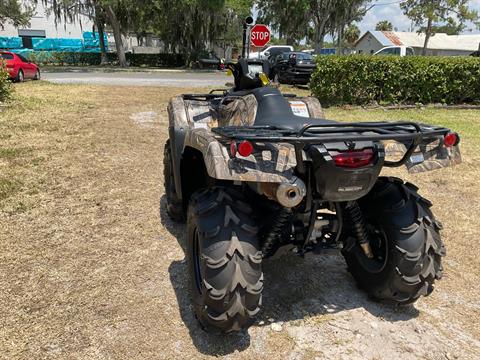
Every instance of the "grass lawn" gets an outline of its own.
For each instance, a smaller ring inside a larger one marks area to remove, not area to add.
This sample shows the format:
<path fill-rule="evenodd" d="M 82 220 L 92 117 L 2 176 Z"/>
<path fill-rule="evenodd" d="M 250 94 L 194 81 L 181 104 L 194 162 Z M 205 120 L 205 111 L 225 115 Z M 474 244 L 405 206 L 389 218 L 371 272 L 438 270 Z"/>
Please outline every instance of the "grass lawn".
<path fill-rule="evenodd" d="M 284 321 L 287 330 L 279 334 L 258 323 L 247 336 L 216 338 L 205 334 L 198 328 L 187 303 L 184 252 L 185 229 L 166 218 L 162 173 L 163 145 L 168 135 L 167 103 L 170 97 L 194 89 L 112 87 L 77 85 L 55 85 L 44 82 L 16 84 L 15 100 L 0 112 L 0 290 L 0 357 L 12 358 L 195 358 L 233 354 L 239 358 L 278 358 L 297 353 L 304 357 L 327 356 L 330 350 L 356 358 L 364 358 L 374 354 L 360 349 L 357 334 L 362 333 L 361 343 L 364 349 L 378 347 L 379 342 L 388 350 L 384 355 L 431 358 L 442 358 L 447 352 L 472 359 L 480 353 L 480 268 L 478 243 L 480 210 L 480 110 L 376 110 L 328 108 L 327 118 L 345 121 L 362 120 L 411 120 L 447 126 L 461 133 L 464 163 L 456 167 L 424 174 L 408 175 L 405 170 L 388 170 L 387 174 L 398 175 L 418 185 L 422 194 L 434 202 L 434 212 L 443 223 L 448 255 L 445 261 L 445 276 L 432 296 L 421 300 L 414 310 L 398 310 L 368 301 L 355 286 L 339 259 L 327 260 L 323 257 L 289 260 L 287 264 L 268 265 L 265 309 L 261 319 L 268 324 L 269 317 Z M 333 311 L 321 310 L 325 304 L 344 304 Z M 309 342 L 308 334 L 320 331 L 319 338 Z M 313 346 L 322 341 L 329 345 L 327 350 Z M 369 327 L 374 321 L 385 334 Z M 365 334 L 362 326 L 367 326 L 372 335 Z M 354 330 L 345 330 L 344 321 Z M 397 331 L 404 337 L 390 336 Z"/>

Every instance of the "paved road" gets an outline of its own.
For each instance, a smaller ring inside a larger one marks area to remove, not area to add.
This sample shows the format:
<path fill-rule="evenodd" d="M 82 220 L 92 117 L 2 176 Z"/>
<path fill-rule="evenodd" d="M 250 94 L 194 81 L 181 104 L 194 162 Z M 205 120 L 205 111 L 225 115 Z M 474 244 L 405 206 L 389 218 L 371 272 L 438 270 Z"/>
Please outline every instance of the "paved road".
<path fill-rule="evenodd" d="M 225 73 L 215 72 L 202 73 L 190 72 L 155 72 L 151 73 L 143 72 L 116 72 L 112 73 L 100 72 L 44 72 L 42 75 L 43 79 L 55 83 L 99 84 L 101 85 L 130 86 L 161 86 L 186 87 L 225 86 L 226 82 L 233 81 L 233 78 L 226 77 Z"/>

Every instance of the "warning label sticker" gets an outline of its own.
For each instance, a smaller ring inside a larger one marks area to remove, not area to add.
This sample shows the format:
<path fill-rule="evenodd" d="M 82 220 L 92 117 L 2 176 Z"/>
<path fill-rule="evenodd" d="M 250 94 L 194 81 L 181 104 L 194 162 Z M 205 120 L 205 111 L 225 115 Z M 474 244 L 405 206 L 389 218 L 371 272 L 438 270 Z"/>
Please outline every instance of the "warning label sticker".
<path fill-rule="evenodd" d="M 306 117 L 306 118 L 310 117 L 309 114 L 309 112 L 307 106 L 304 102 L 300 101 L 290 101 L 290 105 L 294 115 L 302 117 Z"/>

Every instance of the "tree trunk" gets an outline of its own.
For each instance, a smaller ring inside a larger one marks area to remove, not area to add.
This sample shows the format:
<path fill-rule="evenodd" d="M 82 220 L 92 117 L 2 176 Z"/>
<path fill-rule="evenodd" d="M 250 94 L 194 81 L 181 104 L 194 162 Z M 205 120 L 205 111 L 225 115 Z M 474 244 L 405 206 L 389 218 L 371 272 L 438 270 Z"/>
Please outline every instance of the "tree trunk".
<path fill-rule="evenodd" d="M 101 55 L 101 64 L 99 65 L 104 65 L 108 64 L 108 60 L 107 56 L 104 36 L 105 32 L 104 25 L 104 18 L 102 15 L 102 11 L 99 5 L 95 3 L 95 24 L 97 28 L 99 35 L 99 40 Z"/>
<path fill-rule="evenodd" d="M 338 55 L 342 55 L 343 53 L 343 48 L 342 43 L 344 35 L 344 27 L 343 25 L 339 25 L 338 29 L 337 40 L 337 47 Z"/>
<path fill-rule="evenodd" d="M 108 60 L 106 48 L 105 43 L 105 34 L 104 27 L 102 23 L 99 23 L 99 25 L 97 25 L 99 34 L 99 41 L 101 53 L 101 65 L 106 65 L 108 64 Z"/>
<path fill-rule="evenodd" d="M 323 45 L 325 38 L 325 30 L 327 26 L 328 18 L 324 18 L 320 20 L 317 16 L 314 22 L 315 26 L 316 24 L 315 39 L 315 54 L 321 55 L 320 54 L 321 50 L 323 49 Z"/>
<path fill-rule="evenodd" d="M 122 36 L 121 31 L 120 24 L 111 6 L 109 5 L 105 7 L 106 14 L 113 31 L 119 64 L 122 67 L 127 67 L 127 63 L 125 54 L 125 50 L 123 46 Z"/>
<path fill-rule="evenodd" d="M 425 34 L 425 39 L 424 46 L 422 51 L 422 55 L 425 56 L 427 55 L 427 49 L 428 45 L 432 32 L 432 27 L 433 19 L 431 18 L 429 18 Z"/>
<path fill-rule="evenodd" d="M 325 30 L 327 21 L 323 20 L 316 26 L 315 37 L 315 41 L 314 39 L 315 45 L 315 52 L 316 54 L 320 54 L 321 50 L 323 49 L 325 34 Z"/>

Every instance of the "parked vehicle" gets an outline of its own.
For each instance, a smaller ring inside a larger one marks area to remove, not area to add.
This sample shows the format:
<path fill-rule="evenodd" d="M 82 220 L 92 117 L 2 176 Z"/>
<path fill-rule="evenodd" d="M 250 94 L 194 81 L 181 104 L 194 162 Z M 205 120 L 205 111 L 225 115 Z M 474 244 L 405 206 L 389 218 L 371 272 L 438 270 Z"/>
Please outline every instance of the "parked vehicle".
<path fill-rule="evenodd" d="M 323 48 L 320 50 L 320 54 L 316 54 L 314 49 L 310 49 L 304 50 L 302 51 L 308 53 L 315 57 L 315 56 L 322 55 L 335 55 L 337 50 L 336 48 Z"/>
<path fill-rule="evenodd" d="M 22 82 L 26 79 L 39 80 L 41 76 L 40 69 L 37 65 L 28 60 L 21 55 L 12 52 L 6 51 L 0 51 L 0 60 L 3 60 L 6 64 L 6 68 L 8 72 L 11 79 L 16 82 Z"/>
<path fill-rule="evenodd" d="M 270 46 L 268 47 L 264 50 L 260 52 L 252 52 L 248 55 L 250 59 L 263 60 L 268 60 L 273 57 L 275 57 L 280 54 L 287 52 L 293 52 L 294 50 L 295 49 L 291 46 L 283 45 L 273 45 L 275 46 Z"/>
<path fill-rule="evenodd" d="M 420 195 L 416 186 L 397 178 L 379 176 L 383 167 L 406 166 L 410 172 L 418 173 L 460 163 L 459 136 L 447 128 L 410 122 L 391 122 L 345 123 L 326 120 L 321 106 L 316 98 L 287 96 L 268 84 L 268 63 L 242 59 L 236 64 L 226 64 L 235 76 L 235 88 L 224 91 L 175 97 L 169 102 L 169 137 L 164 150 L 164 179 L 168 214 L 176 221 L 187 221 L 187 257 L 191 299 L 197 318 L 206 330 L 217 332 L 237 331 L 248 327 L 260 310 L 265 283 L 262 271 L 262 259 L 285 254 L 301 256 L 308 252 L 322 253 L 326 250 L 342 252 L 353 278 L 372 298 L 395 304 L 410 304 L 433 291 L 435 281 L 442 277 L 442 258 L 446 252 L 440 235 L 441 225 L 431 211 L 432 204 Z"/>
<path fill-rule="evenodd" d="M 411 56 L 415 55 L 414 49 L 412 47 L 404 46 L 387 46 L 389 47 L 385 47 L 373 54 L 374 56 L 381 55 L 388 55 L 392 56 L 392 55 L 404 57 L 405 56 Z"/>
<path fill-rule="evenodd" d="M 308 84 L 311 76 L 316 66 L 315 64 L 314 57 L 310 54 L 303 52 L 286 52 L 275 57 L 271 62 L 270 77 L 274 82 L 282 84 Z"/>
<path fill-rule="evenodd" d="M 196 62 L 194 67 L 196 67 L 200 69 L 211 69 L 224 70 L 225 68 L 225 59 L 221 58 L 220 58 L 213 52 L 209 52 L 207 56 L 201 58 Z"/>

